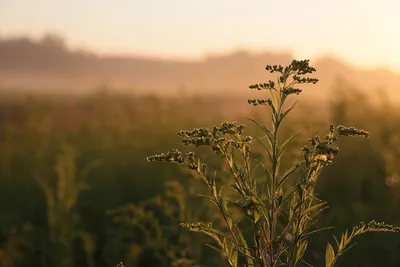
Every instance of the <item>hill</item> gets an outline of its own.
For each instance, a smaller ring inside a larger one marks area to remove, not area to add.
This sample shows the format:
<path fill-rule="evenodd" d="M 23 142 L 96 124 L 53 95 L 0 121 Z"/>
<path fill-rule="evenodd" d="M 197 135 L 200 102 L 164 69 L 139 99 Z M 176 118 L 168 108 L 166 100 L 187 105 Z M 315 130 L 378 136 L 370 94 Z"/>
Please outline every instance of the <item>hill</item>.
<path fill-rule="evenodd" d="M 294 58 L 290 53 L 261 53 L 257 54 L 244 51 L 223 55 L 213 55 L 197 61 L 179 61 L 145 58 L 138 56 L 109 56 L 99 55 L 86 51 L 72 50 L 67 47 L 63 39 L 55 35 L 47 35 L 38 41 L 25 38 L 0 39 L 0 88 L 4 90 L 12 88 L 17 88 L 22 91 L 57 93 L 63 92 L 76 93 L 88 93 L 97 89 L 101 86 L 107 86 L 112 92 L 122 92 L 138 94 L 151 93 L 166 95 L 176 94 L 183 91 L 189 94 L 217 94 L 229 92 L 234 95 L 248 94 L 247 86 L 251 84 L 268 80 L 268 74 L 264 69 L 266 64 L 286 64 Z M 398 89 L 400 85 L 400 73 L 395 73 L 385 69 L 360 69 L 352 66 L 333 57 L 324 57 L 311 60 L 311 64 L 317 68 L 317 75 L 320 80 L 318 91 L 312 91 L 315 97 L 325 96 L 337 79 L 341 78 L 366 90 L 384 89 L 392 99 L 399 97 Z"/>

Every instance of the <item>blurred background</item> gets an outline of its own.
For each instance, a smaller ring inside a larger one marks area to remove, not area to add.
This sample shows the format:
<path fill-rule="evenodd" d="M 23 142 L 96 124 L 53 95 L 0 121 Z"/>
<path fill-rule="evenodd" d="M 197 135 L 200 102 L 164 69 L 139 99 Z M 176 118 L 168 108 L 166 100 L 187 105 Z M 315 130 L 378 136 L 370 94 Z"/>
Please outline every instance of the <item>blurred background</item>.
<path fill-rule="evenodd" d="M 211 240 L 182 230 L 178 224 L 183 221 L 211 220 L 217 211 L 200 201 L 195 194 L 200 187 L 190 174 L 174 165 L 157 165 L 146 162 L 147 156 L 182 147 L 176 133 L 196 127 L 217 125 L 226 120 L 234 120 L 248 125 L 248 135 L 261 135 L 246 117 L 268 122 L 268 111 L 247 105 L 247 98 L 263 98 L 264 93 L 248 90 L 249 85 L 266 81 L 272 77 L 264 70 L 267 64 L 289 64 L 292 59 L 310 59 L 320 81 L 317 85 L 305 86 L 302 95 L 293 97 L 301 101 L 287 123 L 283 134 L 301 133 L 288 150 L 285 167 L 299 157 L 299 150 L 313 134 L 325 135 L 331 123 L 358 127 L 370 131 L 369 140 L 343 139 L 338 143 L 341 149 L 334 165 L 325 170 L 318 186 L 318 194 L 332 207 L 319 219 L 319 226 L 335 226 L 335 230 L 314 236 L 305 259 L 314 266 L 323 266 L 326 240 L 361 221 L 375 219 L 400 226 L 400 31 L 399 2 L 390 0 L 316 1 L 220 0 L 216 1 L 148 0 L 93 1 L 0 0 L 0 266 L 50 266 L 71 267 L 114 266 L 122 260 L 126 266 L 225 266 L 225 260 L 205 245 Z M 358 239 L 359 244 L 339 261 L 340 266 L 400 266 L 400 235 L 370 234 Z M 222 164 L 211 157 L 210 162 L 218 169 Z"/>

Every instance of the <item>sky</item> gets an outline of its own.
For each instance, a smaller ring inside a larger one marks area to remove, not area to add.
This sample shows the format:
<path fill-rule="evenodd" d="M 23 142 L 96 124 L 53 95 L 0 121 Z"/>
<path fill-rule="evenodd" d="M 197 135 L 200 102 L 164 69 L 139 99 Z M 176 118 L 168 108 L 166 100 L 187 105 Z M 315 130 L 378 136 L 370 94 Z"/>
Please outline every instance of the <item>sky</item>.
<path fill-rule="evenodd" d="M 81 48 L 104 54 L 116 54 L 150 56 L 181 59 L 197 59 L 211 53 L 227 53 L 239 50 L 246 50 L 258 52 L 273 51 L 292 52 L 297 59 L 312 58 L 326 55 L 335 56 L 353 64 L 367 67 L 383 66 L 400 71 L 400 1 L 392 0 L 305 0 L 301 1 L 287 0 L 161 0 L 71 0 L 67 1 L 55 0 L 0 0 L 0 38 L 22 35 L 38 38 L 49 32 L 61 34 L 71 48 Z"/>

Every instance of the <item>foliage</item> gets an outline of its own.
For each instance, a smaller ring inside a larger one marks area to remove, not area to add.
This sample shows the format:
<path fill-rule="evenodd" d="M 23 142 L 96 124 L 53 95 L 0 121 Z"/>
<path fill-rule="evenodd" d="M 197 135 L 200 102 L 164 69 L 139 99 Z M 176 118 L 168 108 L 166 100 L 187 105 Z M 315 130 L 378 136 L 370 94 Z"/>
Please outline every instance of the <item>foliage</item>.
<path fill-rule="evenodd" d="M 160 195 L 136 205 L 132 204 L 125 205 L 107 212 L 113 219 L 119 227 L 111 234 L 109 241 L 109 249 L 114 252 L 113 258 L 117 258 L 124 259 L 125 266 L 173 266 L 177 267 L 194 266 L 196 262 L 207 262 L 202 259 L 202 247 L 206 240 L 199 239 L 195 240 L 187 233 L 181 233 L 180 228 L 178 226 L 181 221 L 188 220 L 205 219 L 212 220 L 212 214 L 207 213 L 207 209 L 194 209 L 194 205 L 187 205 L 195 200 L 180 182 L 176 181 L 171 181 L 165 184 L 165 191 Z M 114 251 L 118 248 L 122 248 L 124 251 Z M 123 243 L 123 246 L 115 245 Z M 150 257 L 145 255 L 153 255 Z"/>
<path fill-rule="evenodd" d="M 327 208 L 327 203 L 319 199 L 314 190 L 323 169 L 331 165 L 339 150 L 336 144 L 340 136 L 355 136 L 370 137 L 368 132 L 351 127 L 330 125 L 330 131 L 321 139 L 318 135 L 309 139 L 310 145 L 302 148 L 302 160 L 282 172 L 280 165 L 282 157 L 286 148 L 297 135 L 294 135 L 283 141 L 279 142 L 279 131 L 282 123 L 298 102 L 285 109 L 284 106 L 288 97 L 294 94 L 299 94 L 303 91 L 295 86 L 308 83 L 317 83 L 318 79 L 305 77 L 316 70 L 309 65 L 309 60 L 299 61 L 293 60 L 291 64 L 285 67 L 279 65 L 267 66 L 266 70 L 272 73 L 276 72 L 280 74 L 276 82 L 271 80 L 267 83 L 251 85 L 250 89 L 262 90 L 270 92 L 270 99 L 248 99 L 249 104 L 265 106 L 270 110 L 272 124 L 270 128 L 257 121 L 253 120 L 266 134 L 260 138 L 253 138 L 244 134 L 245 125 L 234 122 L 225 122 L 210 129 L 203 127 L 192 130 L 178 132 L 178 136 L 183 137 L 183 145 L 208 146 L 224 162 L 230 175 L 229 179 L 217 179 L 217 172 L 210 172 L 206 163 L 195 157 L 193 152 L 183 153 L 176 149 L 169 152 L 148 157 L 148 161 L 173 162 L 186 165 L 192 170 L 196 172 L 207 187 L 209 195 L 205 196 L 216 206 L 225 224 L 224 228 L 217 229 L 210 223 L 197 222 L 193 223 L 182 223 L 183 227 L 195 232 L 200 232 L 212 238 L 218 245 L 215 249 L 226 257 L 231 266 L 296 266 L 303 262 L 310 266 L 303 259 L 311 235 L 327 228 L 314 228 L 317 216 Z M 352 234 L 344 233 L 338 242 L 335 238 L 337 245 L 336 253 L 330 242 L 326 245 L 325 266 L 333 266 L 337 260 L 349 247 L 355 237 L 368 232 L 399 232 L 400 228 L 372 221 L 367 224 L 361 223 L 353 229 Z M 253 166 L 251 147 L 255 143 L 260 144 L 264 150 L 267 164 L 260 160 Z M 250 223 L 252 230 L 252 240 L 246 239 L 245 232 Z M 237 192 L 228 197 L 225 191 L 229 185 Z M 263 180 L 257 177 L 256 168 L 261 168 L 264 174 Z M 241 216 L 235 219 L 234 212 L 239 212 Z M 267 144 L 263 143 L 266 138 Z"/>
<path fill-rule="evenodd" d="M 95 244 L 92 236 L 87 232 L 79 228 L 79 224 L 80 218 L 75 209 L 79 195 L 84 191 L 89 189 L 88 185 L 85 181 L 87 174 L 95 164 L 91 164 L 80 173 L 76 171 L 75 152 L 72 146 L 64 145 L 61 152 L 57 158 L 56 166 L 57 180 L 53 181 L 44 178 L 37 174 L 36 179 L 46 198 L 49 236 L 49 242 L 47 245 L 52 247 L 51 253 L 57 255 L 60 260 L 52 264 L 56 266 L 66 267 L 73 265 L 73 247 L 74 241 L 78 238 L 82 240 L 87 259 L 88 266 L 94 266 L 93 255 L 95 248 Z"/>

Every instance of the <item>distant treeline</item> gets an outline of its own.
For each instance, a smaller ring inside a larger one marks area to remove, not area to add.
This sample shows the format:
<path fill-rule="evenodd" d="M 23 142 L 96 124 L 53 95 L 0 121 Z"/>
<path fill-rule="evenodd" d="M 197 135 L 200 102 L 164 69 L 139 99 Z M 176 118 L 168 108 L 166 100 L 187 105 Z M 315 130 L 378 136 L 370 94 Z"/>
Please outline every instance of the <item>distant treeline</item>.
<path fill-rule="evenodd" d="M 185 92 L 190 95 L 223 93 L 228 92 L 239 95 L 247 94 L 245 88 L 254 81 L 266 79 L 265 63 L 284 65 L 292 61 L 293 56 L 289 53 L 263 53 L 257 54 L 243 51 L 222 55 L 207 56 L 200 61 L 164 60 L 160 58 L 147 58 L 135 53 L 133 46 L 132 50 L 133 56 L 116 56 L 95 54 L 91 51 L 77 50 L 71 50 L 66 44 L 65 40 L 56 34 L 47 34 L 42 39 L 34 40 L 26 37 L 0 38 L 0 90 L 11 89 L 16 91 L 29 89 L 34 92 L 52 92 L 60 93 L 65 92 L 78 94 L 92 92 L 99 86 L 105 85 L 115 92 L 121 92 L 139 94 L 155 93 L 161 95 L 176 95 L 180 92 Z M 312 65 L 318 69 L 317 74 L 320 80 L 319 89 L 313 92 L 313 97 L 326 96 L 337 77 L 341 77 L 369 91 L 384 88 L 390 96 L 395 96 L 399 99 L 397 90 L 400 85 L 400 74 L 381 69 L 361 70 L 333 57 L 312 58 Z"/>

